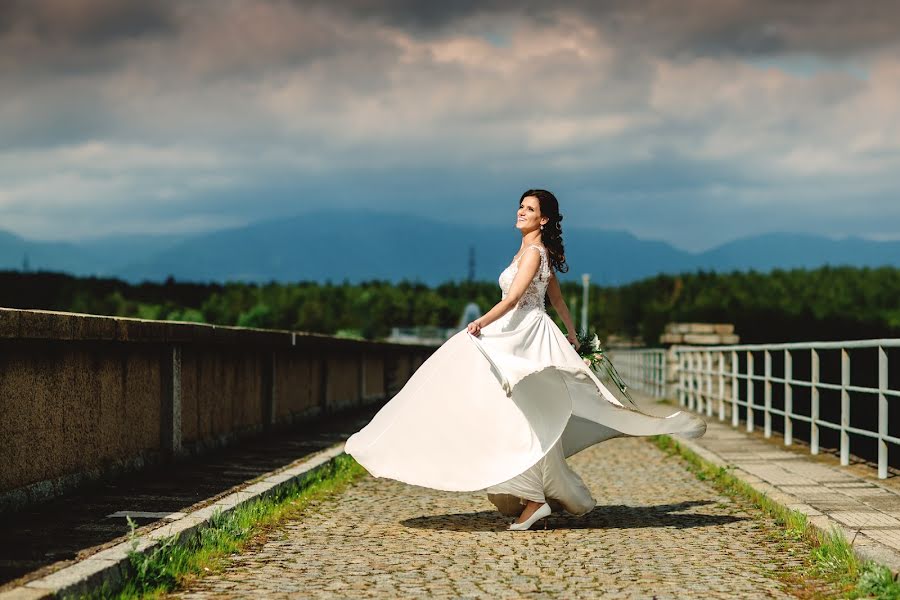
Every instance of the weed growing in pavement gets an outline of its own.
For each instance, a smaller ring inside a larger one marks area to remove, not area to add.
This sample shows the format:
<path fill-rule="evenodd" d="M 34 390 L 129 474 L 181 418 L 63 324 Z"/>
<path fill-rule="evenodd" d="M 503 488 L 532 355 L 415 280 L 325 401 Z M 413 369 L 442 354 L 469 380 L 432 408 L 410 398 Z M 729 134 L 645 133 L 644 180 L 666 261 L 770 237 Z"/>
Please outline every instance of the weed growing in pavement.
<path fill-rule="evenodd" d="M 875 598 L 887 600 L 900 600 L 900 584 L 887 567 L 857 557 L 850 543 L 839 529 L 835 528 L 827 532 L 822 532 L 811 525 L 804 514 L 787 508 L 772 500 L 765 494 L 758 491 L 732 474 L 733 467 L 725 467 L 713 465 L 666 434 L 650 438 L 659 448 L 669 454 L 681 457 L 687 464 L 690 471 L 700 480 L 709 481 L 718 489 L 727 495 L 742 498 L 757 506 L 783 528 L 782 537 L 787 540 L 805 540 L 811 547 L 810 560 L 811 574 L 822 578 L 841 588 L 847 598 Z"/>

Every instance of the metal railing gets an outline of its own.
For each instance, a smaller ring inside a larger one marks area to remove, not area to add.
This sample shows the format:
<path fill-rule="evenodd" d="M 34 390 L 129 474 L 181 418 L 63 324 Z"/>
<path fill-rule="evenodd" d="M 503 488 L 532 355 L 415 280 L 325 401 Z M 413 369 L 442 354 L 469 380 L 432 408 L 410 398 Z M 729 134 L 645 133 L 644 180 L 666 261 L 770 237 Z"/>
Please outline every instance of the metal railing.
<path fill-rule="evenodd" d="M 897 380 L 889 378 L 889 350 L 900 349 L 900 339 L 877 339 L 871 340 L 692 347 L 673 346 L 669 359 L 675 361 L 674 372 L 668 377 L 680 405 L 723 421 L 730 418 L 732 426 L 737 427 L 742 419 L 748 432 L 757 428 L 757 419 L 761 417 L 764 437 L 772 437 L 774 416 L 781 419 L 785 446 L 794 444 L 796 423 L 806 423 L 809 428 L 808 442 L 811 454 L 819 454 L 822 430 L 836 431 L 838 439 L 837 447 L 842 465 L 850 464 L 851 434 L 874 440 L 876 447 L 878 478 L 886 478 L 888 474 L 888 444 L 900 445 L 900 439 L 889 430 L 889 399 L 900 397 Z M 611 355 L 627 383 L 656 397 L 671 396 L 666 387 L 665 369 L 659 370 L 642 368 L 647 354 L 663 352 L 659 350 L 619 350 Z M 858 385 L 851 382 L 851 372 L 860 372 L 874 381 L 874 385 Z M 833 382 L 822 378 L 822 362 L 827 359 L 832 366 Z M 855 426 L 851 424 L 851 415 L 871 422 L 871 426 Z M 823 394 L 834 395 L 834 401 L 823 402 Z M 865 354 L 853 362 L 853 353 Z M 795 363 L 802 363 L 802 369 L 797 369 Z M 866 407 L 866 398 L 873 402 Z M 777 405 L 772 402 L 777 395 Z"/>
<path fill-rule="evenodd" d="M 608 351 L 613 363 L 627 385 L 655 397 L 666 397 L 666 351 L 661 349 L 623 349 Z"/>

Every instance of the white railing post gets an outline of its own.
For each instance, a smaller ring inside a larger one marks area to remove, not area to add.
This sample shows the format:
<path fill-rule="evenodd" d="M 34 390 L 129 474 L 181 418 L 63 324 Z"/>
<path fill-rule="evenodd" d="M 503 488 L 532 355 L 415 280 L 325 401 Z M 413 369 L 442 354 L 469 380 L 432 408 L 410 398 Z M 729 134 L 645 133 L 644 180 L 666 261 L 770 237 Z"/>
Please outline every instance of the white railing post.
<path fill-rule="evenodd" d="M 688 362 L 689 386 L 689 408 L 696 411 L 698 408 L 698 400 L 696 392 L 696 376 L 694 362 L 695 364 L 695 353 L 691 352 L 687 352 Z"/>
<path fill-rule="evenodd" d="M 840 465 L 849 465 L 849 448 L 850 444 L 848 428 L 850 425 L 850 400 L 848 387 L 850 384 L 850 358 L 848 350 L 842 347 L 841 352 L 841 406 L 840 429 Z"/>
<path fill-rule="evenodd" d="M 753 409 L 754 405 L 754 384 L 753 380 L 754 372 L 754 358 L 752 352 L 748 350 L 746 353 L 747 361 L 747 379 L 746 383 L 747 397 L 747 407 L 746 430 L 751 433 L 754 429 L 754 423 L 755 417 Z"/>
<path fill-rule="evenodd" d="M 785 415 L 784 428 L 784 445 L 792 445 L 793 441 L 793 390 L 792 379 L 793 375 L 792 362 L 792 352 L 788 349 L 784 349 L 784 401 Z"/>
<path fill-rule="evenodd" d="M 886 392 L 888 389 L 888 359 L 886 351 L 883 346 L 878 346 L 878 436 L 877 440 L 878 456 L 878 477 L 882 479 L 887 478 L 888 472 L 888 450 L 886 438 L 888 434 L 888 406 Z"/>
<path fill-rule="evenodd" d="M 731 353 L 732 364 L 731 365 L 732 391 L 732 412 L 731 419 L 733 427 L 738 427 L 739 421 L 739 405 L 738 360 L 738 352 L 733 350 Z"/>
<path fill-rule="evenodd" d="M 811 411 L 810 438 L 810 453 L 816 456 L 819 452 L 819 392 L 817 384 L 819 383 L 819 355 L 816 349 L 811 350 Z"/>
<path fill-rule="evenodd" d="M 691 359 L 692 389 L 694 400 L 693 409 L 699 413 L 703 413 L 703 405 L 701 377 L 699 359 L 697 352 L 693 351 L 690 353 Z"/>
<path fill-rule="evenodd" d="M 718 391 L 717 395 L 719 400 L 718 405 L 718 417 L 719 421 L 724 421 L 725 417 L 725 372 L 724 365 L 725 361 L 723 352 L 717 352 L 718 368 Z"/>
<path fill-rule="evenodd" d="M 770 438 L 772 434 L 772 423 L 771 406 L 772 396 L 771 373 L 772 369 L 771 364 L 771 354 L 769 350 L 765 350 L 764 353 L 764 437 Z"/>
<path fill-rule="evenodd" d="M 678 371 L 679 391 L 679 404 L 683 407 L 688 407 L 688 399 L 686 387 L 687 385 L 687 373 L 686 352 L 680 351 L 679 350 L 678 355 L 679 373 Z"/>
<path fill-rule="evenodd" d="M 641 373 L 642 385 L 645 385 L 648 392 L 652 392 L 652 387 L 647 382 L 652 382 L 651 376 L 651 372 L 649 368 L 649 360 L 653 356 L 646 353 L 640 356 L 640 367 Z"/>
<path fill-rule="evenodd" d="M 712 382 L 713 375 L 712 374 L 712 352 L 708 350 L 704 352 L 705 364 L 704 375 L 706 398 L 706 415 L 710 417 L 713 415 L 713 405 Z"/>
<path fill-rule="evenodd" d="M 659 397 L 666 397 L 667 395 L 666 387 L 668 370 L 668 361 L 667 352 L 664 350 L 659 353 L 659 361 L 660 365 L 659 370 Z"/>

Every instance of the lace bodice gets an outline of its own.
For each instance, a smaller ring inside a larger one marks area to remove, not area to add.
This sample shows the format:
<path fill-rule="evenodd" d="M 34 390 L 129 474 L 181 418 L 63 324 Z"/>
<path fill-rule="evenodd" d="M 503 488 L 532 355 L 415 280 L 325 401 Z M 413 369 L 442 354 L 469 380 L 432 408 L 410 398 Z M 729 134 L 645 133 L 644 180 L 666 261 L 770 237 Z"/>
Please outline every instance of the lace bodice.
<path fill-rule="evenodd" d="M 540 264 L 538 270 L 517 304 L 514 311 L 538 309 L 545 312 L 545 304 L 544 300 L 551 273 L 551 269 L 546 249 L 536 244 L 530 244 L 522 253 L 519 258 L 514 260 L 507 268 L 502 271 L 499 277 L 499 284 L 502 291 L 502 298 L 506 297 L 518 270 L 518 264 L 525 252 L 533 252 L 532 247 L 540 253 Z"/>

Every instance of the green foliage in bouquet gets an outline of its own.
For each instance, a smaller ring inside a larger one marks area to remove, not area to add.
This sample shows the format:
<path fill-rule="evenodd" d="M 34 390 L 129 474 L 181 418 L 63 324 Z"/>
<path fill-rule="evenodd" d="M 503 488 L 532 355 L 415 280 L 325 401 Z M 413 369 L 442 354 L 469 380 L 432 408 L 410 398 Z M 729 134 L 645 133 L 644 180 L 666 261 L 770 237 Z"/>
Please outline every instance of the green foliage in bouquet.
<path fill-rule="evenodd" d="M 586 364 L 598 377 L 603 383 L 612 382 L 630 403 L 635 404 L 627 390 L 627 386 L 615 368 L 611 360 L 602 347 L 596 333 L 584 334 L 576 333 L 576 337 L 579 343 L 578 352 Z"/>

